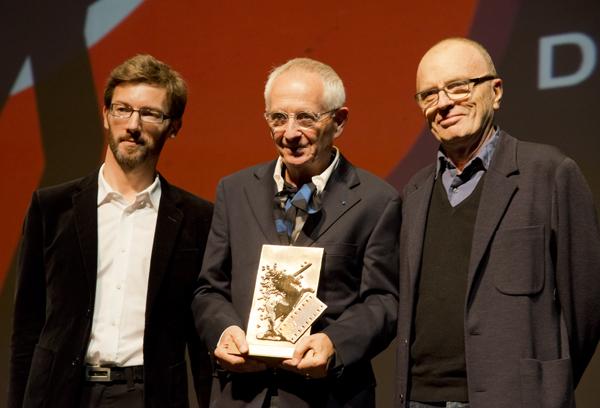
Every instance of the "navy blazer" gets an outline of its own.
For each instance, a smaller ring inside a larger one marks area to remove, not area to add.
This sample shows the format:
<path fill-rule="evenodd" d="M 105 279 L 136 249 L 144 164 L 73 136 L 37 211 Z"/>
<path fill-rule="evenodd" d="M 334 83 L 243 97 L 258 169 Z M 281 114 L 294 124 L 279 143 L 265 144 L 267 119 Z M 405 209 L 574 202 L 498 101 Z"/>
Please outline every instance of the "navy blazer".
<path fill-rule="evenodd" d="M 467 278 L 468 282 L 464 315 L 465 347 L 469 400 L 472 408 L 519 407 L 570 407 L 574 405 L 574 389 L 593 354 L 600 335 L 600 233 L 591 193 L 576 163 L 553 147 L 519 141 L 501 130 L 499 143 L 484 178 L 479 206 L 475 224 Z M 410 350 L 414 307 L 428 208 L 434 182 L 435 163 L 415 174 L 403 191 L 403 221 L 401 236 L 400 288 L 399 297 L 397 407 L 405 407 L 409 398 Z"/>
<path fill-rule="evenodd" d="M 83 377 L 83 366 L 91 331 L 97 277 L 97 205 L 98 171 L 86 177 L 57 186 L 40 189 L 34 193 L 25 223 L 18 265 L 18 280 L 11 347 L 9 394 L 9 407 L 78 407 Z M 188 407 L 188 399 L 185 357 L 186 344 L 189 350 L 199 400 L 207 398 L 206 379 L 210 372 L 207 354 L 195 332 L 190 308 L 196 277 L 199 272 L 212 213 L 212 204 L 169 184 L 161 177 L 161 198 L 154 238 L 148 284 L 144 341 L 144 378 L 146 407 Z"/>
<path fill-rule="evenodd" d="M 340 406 L 373 406 L 375 379 L 370 364 L 371 358 L 384 349 L 395 335 L 397 300 L 398 239 L 400 223 L 400 202 L 398 192 L 382 180 L 363 170 L 356 168 L 342 157 L 322 193 L 322 210 L 308 222 L 294 245 L 323 247 L 325 251 L 317 295 L 328 307 L 312 328 L 312 332 L 324 332 L 329 336 L 336 349 L 335 364 L 328 378 L 321 380 L 307 380 L 298 375 L 287 372 L 252 374 L 225 374 L 219 377 L 214 396 L 215 407 L 262 406 L 268 387 L 277 387 L 282 407 Z M 210 350 L 214 350 L 223 329 L 236 324 L 245 330 L 249 316 L 262 244 L 280 244 L 274 221 L 274 201 L 276 186 L 273 177 L 274 161 L 246 169 L 223 179 L 218 186 L 217 199 L 198 290 L 193 303 L 197 327 Z"/>

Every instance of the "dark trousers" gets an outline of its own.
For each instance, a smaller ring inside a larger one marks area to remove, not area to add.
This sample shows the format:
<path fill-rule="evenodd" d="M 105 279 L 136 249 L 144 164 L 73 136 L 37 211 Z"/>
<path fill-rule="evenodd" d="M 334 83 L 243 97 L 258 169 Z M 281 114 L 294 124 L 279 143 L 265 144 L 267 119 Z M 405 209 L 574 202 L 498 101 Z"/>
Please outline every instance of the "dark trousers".
<path fill-rule="evenodd" d="M 435 408 L 439 407 L 452 408 L 469 408 L 469 402 L 447 402 L 443 404 L 437 403 L 433 404 L 433 403 L 420 402 L 410 401 L 409 408 Z"/>
<path fill-rule="evenodd" d="M 120 383 L 85 382 L 83 387 L 80 408 L 144 408 L 144 387 L 143 383 L 132 383 L 134 384 Z"/>

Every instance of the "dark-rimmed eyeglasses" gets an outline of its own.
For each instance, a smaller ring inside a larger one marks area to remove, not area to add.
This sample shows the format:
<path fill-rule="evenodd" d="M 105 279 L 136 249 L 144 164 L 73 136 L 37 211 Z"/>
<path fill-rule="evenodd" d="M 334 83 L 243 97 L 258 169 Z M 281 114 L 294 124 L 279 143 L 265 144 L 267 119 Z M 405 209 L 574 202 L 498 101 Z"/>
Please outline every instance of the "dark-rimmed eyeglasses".
<path fill-rule="evenodd" d="M 135 109 L 128 105 L 119 103 L 114 103 L 110 105 L 109 113 L 112 117 L 119 119 L 129 119 L 134 112 L 138 112 L 141 121 L 146 123 L 159 124 L 166 120 L 172 118 L 161 111 L 149 108 L 145 108 Z"/>
<path fill-rule="evenodd" d="M 292 118 L 298 127 L 307 129 L 312 128 L 320 121 L 328 115 L 337 112 L 338 108 L 337 108 L 323 112 L 317 113 L 301 111 L 296 113 L 290 113 L 279 111 L 265 112 L 264 116 L 269 126 L 274 130 L 280 130 L 286 127 Z"/>
<path fill-rule="evenodd" d="M 487 75 L 481 77 L 462 80 L 453 81 L 447 84 L 442 88 L 434 88 L 419 92 L 415 95 L 415 99 L 421 108 L 424 109 L 434 106 L 438 103 L 440 91 L 443 91 L 450 100 L 457 101 L 468 98 L 471 94 L 475 86 L 481 83 L 498 78 L 494 75 Z"/>

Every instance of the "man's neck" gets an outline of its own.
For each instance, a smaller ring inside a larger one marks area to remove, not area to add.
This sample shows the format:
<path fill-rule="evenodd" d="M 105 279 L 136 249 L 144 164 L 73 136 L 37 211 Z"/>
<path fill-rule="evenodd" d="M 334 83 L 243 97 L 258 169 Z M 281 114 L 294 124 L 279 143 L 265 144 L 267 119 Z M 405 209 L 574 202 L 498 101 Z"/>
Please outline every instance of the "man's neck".
<path fill-rule="evenodd" d="M 325 162 L 317 164 L 308 168 L 302 168 L 302 169 L 284 166 L 284 177 L 286 182 L 291 184 L 299 188 L 303 185 L 312 181 L 312 177 L 316 176 L 322 173 L 326 170 L 330 163 L 330 161 Z"/>
<path fill-rule="evenodd" d="M 443 150 L 446 155 L 461 173 L 465 167 L 479 152 L 489 138 L 494 134 L 495 130 L 492 126 L 486 131 L 482 132 L 482 134 L 471 143 L 467 145 L 455 146 L 442 146 Z"/>
<path fill-rule="evenodd" d="M 123 195 L 128 202 L 133 202 L 137 193 L 141 192 L 154 182 L 156 175 L 156 171 L 154 166 L 142 165 L 136 167 L 132 169 L 125 169 L 116 162 L 107 158 L 103 170 L 103 176 L 112 189 Z"/>

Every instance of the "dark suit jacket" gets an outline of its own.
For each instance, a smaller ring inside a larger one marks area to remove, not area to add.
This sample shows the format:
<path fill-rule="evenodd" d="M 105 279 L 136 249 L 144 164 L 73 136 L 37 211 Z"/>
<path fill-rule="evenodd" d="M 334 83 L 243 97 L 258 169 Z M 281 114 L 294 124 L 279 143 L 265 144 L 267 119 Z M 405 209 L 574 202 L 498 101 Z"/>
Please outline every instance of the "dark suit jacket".
<path fill-rule="evenodd" d="M 89 176 L 57 186 L 38 190 L 34 193 L 26 220 L 18 266 L 19 273 L 11 347 L 9 407 L 78 407 L 83 375 L 82 367 L 90 336 L 95 298 L 97 267 L 97 210 L 98 172 Z M 190 307 L 196 279 L 199 272 L 212 212 L 211 204 L 169 184 L 161 177 L 162 191 L 152 252 L 147 297 L 144 343 L 144 378 L 146 407 L 187 407 L 188 401 L 185 350 L 188 344 L 198 392 L 201 388 L 203 371 L 210 373 L 205 351 L 195 333 Z M 204 389 L 198 398 L 206 398 Z"/>
<path fill-rule="evenodd" d="M 228 375 L 221 378 L 221 395 L 215 395 L 216 405 L 224 407 L 247 406 L 261 407 L 268 387 L 277 387 L 282 407 L 345 406 L 371 406 L 374 398 L 374 378 L 369 360 L 386 347 L 395 335 L 397 297 L 396 292 L 398 235 L 400 223 L 400 202 L 396 189 L 369 173 L 354 167 L 342 157 L 338 167 L 333 173 L 322 196 L 322 209 L 314 219 L 309 219 L 295 245 L 323 247 L 325 252 L 317 296 L 329 306 L 313 327 L 313 333 L 322 331 L 330 337 L 336 349 L 335 366 L 327 380 L 308 380 L 288 372 Z M 193 305 L 198 330 L 210 349 L 214 350 L 223 329 L 236 324 L 245 330 L 248 321 L 262 244 L 280 244 L 274 222 L 273 203 L 276 191 L 273 176 L 275 161 L 246 169 L 223 179 L 218 186 L 214 216 L 197 293 Z"/>
<path fill-rule="evenodd" d="M 473 408 L 516 407 L 570 407 L 574 405 L 573 391 L 594 352 L 600 333 L 600 235 L 591 193 L 576 164 L 553 147 L 519 141 L 502 131 L 499 143 L 484 178 L 472 243 L 464 317 L 465 347 L 469 400 Z M 416 174 L 403 191 L 403 223 L 401 237 L 400 293 L 399 297 L 397 406 L 405 406 L 409 388 L 411 328 L 428 207 L 434 183 L 435 163 Z"/>

